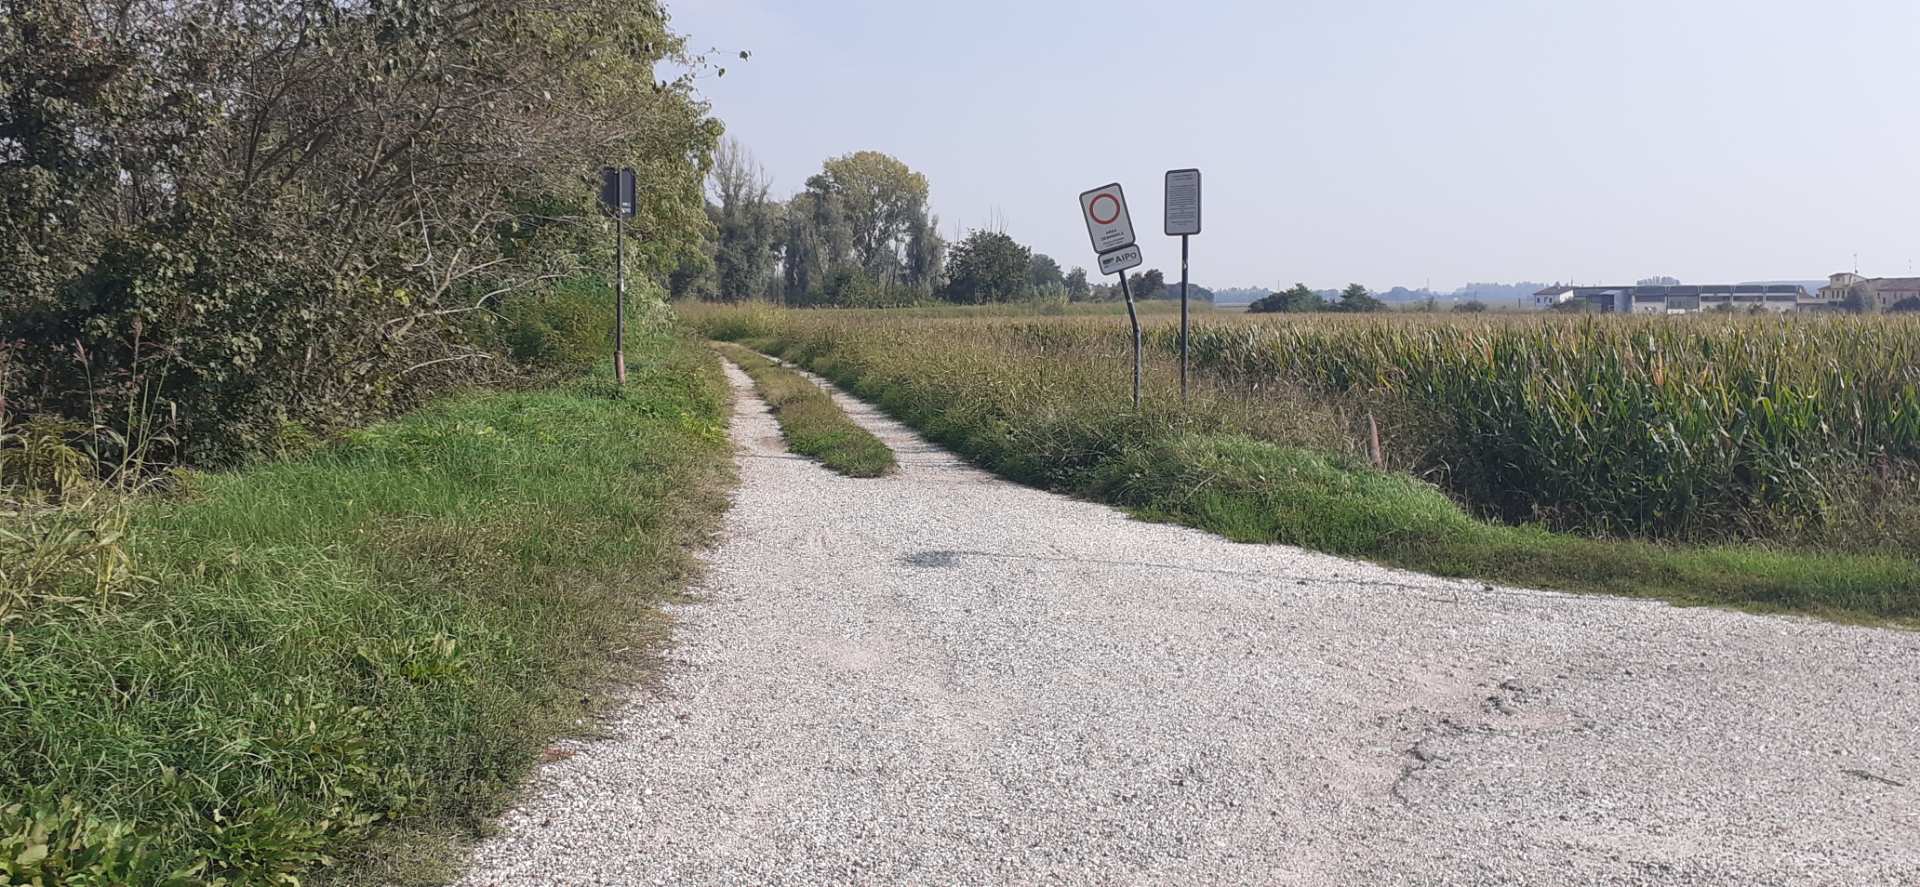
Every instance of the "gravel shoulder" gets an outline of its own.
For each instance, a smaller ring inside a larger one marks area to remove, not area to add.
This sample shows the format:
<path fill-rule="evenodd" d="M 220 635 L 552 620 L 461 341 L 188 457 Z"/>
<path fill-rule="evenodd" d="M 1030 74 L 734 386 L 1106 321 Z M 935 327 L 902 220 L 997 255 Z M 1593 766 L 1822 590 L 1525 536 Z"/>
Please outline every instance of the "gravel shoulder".
<path fill-rule="evenodd" d="M 741 483 L 696 603 L 680 606 L 667 672 L 603 725 L 607 738 L 569 744 L 572 755 L 545 765 L 495 837 L 476 848 L 462 885 L 1001 884 L 1920 884 L 1920 634 L 1640 601 L 1488 587 L 1400 572 L 1280 546 L 1244 545 L 1005 482 L 970 467 L 864 404 L 837 394 L 846 411 L 896 450 L 901 472 L 885 479 L 848 479 L 791 455 L 745 376 L 732 367 Z"/>

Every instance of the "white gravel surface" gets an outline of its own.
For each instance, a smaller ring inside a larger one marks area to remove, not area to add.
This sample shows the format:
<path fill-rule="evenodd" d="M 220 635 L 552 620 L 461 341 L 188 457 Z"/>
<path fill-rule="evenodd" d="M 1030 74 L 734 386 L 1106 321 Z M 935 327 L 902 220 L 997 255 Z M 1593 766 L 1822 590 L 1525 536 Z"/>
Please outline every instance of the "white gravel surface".
<path fill-rule="evenodd" d="M 605 725 L 614 738 L 574 744 L 575 756 L 546 765 L 496 837 L 477 848 L 463 885 L 1028 884 L 1920 884 L 1920 635 L 1637 601 L 1506 589 L 1428 578 L 1278 546 L 1247 546 L 1004 482 L 973 469 L 853 400 L 842 403 L 900 454 L 901 473 L 878 480 L 847 479 L 791 455 L 743 376 L 729 368 L 739 400 L 734 423 L 742 481 L 698 603 L 681 607 L 668 672 Z"/>

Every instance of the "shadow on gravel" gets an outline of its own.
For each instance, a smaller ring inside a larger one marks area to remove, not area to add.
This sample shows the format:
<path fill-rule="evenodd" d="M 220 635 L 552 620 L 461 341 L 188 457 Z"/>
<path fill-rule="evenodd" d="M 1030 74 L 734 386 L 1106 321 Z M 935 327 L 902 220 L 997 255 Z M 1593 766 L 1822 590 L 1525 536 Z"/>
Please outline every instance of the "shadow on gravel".
<path fill-rule="evenodd" d="M 960 552 L 940 550 L 931 550 L 911 553 L 900 558 L 900 562 L 908 566 L 925 569 L 945 569 L 957 566 L 957 556 Z"/>

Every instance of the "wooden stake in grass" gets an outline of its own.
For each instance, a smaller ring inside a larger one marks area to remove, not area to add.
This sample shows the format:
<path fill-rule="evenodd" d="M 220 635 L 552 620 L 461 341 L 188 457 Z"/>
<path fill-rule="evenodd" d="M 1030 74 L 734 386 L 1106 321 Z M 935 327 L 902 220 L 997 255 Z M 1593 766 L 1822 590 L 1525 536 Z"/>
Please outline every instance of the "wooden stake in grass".
<path fill-rule="evenodd" d="M 834 471 L 853 477 L 878 477 L 898 467 L 894 454 L 887 445 L 852 421 L 824 390 L 805 377 L 749 349 L 730 343 L 714 343 L 714 347 L 751 377 L 759 394 L 770 406 L 792 451 L 815 459 Z"/>
<path fill-rule="evenodd" d="M 1374 467 L 1384 469 L 1385 463 L 1378 425 L 1373 414 L 1369 412 L 1367 417 L 1369 434 L 1369 454 Z"/>

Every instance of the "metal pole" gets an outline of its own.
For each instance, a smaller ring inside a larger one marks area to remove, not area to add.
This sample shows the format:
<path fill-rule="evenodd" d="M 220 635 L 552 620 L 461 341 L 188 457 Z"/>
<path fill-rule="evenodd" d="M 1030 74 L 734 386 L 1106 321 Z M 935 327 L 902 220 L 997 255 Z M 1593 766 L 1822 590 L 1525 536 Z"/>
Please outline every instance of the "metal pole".
<path fill-rule="evenodd" d="M 624 360 L 624 310 L 626 298 L 626 290 L 624 278 L 624 216 L 616 206 L 616 319 L 614 365 L 617 383 L 624 385 L 627 379 L 626 367 Z"/>
<path fill-rule="evenodd" d="M 1121 284 L 1125 298 L 1132 331 L 1133 353 L 1133 380 L 1132 393 L 1134 410 L 1139 410 L 1141 397 L 1142 359 L 1142 341 L 1141 330 L 1134 302 L 1127 279 L 1126 270 L 1121 270 L 1120 275 Z"/>
<path fill-rule="evenodd" d="M 1188 255 L 1189 237 L 1182 234 L 1181 269 L 1181 307 L 1180 350 L 1181 363 L 1180 368 L 1180 381 L 1181 397 L 1183 404 L 1188 398 L 1189 328 L 1188 293 Z"/>

